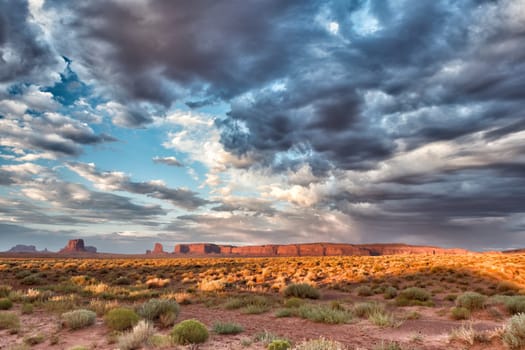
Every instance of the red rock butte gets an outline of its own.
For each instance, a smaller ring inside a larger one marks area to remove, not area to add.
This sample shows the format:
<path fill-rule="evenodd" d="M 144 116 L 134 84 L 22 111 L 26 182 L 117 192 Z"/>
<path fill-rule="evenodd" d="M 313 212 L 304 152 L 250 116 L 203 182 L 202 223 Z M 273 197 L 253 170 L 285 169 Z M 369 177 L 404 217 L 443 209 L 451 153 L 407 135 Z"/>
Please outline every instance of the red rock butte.
<path fill-rule="evenodd" d="M 174 249 L 174 254 L 179 255 L 210 255 L 233 256 L 343 256 L 347 255 L 366 256 L 392 255 L 405 254 L 467 254 L 472 252 L 464 249 L 454 248 L 449 249 L 431 246 L 418 246 L 402 244 L 353 244 L 319 243 L 291 244 L 281 245 L 274 244 L 266 245 L 242 246 L 220 245 L 209 243 L 192 243 L 190 244 L 177 244 Z"/>

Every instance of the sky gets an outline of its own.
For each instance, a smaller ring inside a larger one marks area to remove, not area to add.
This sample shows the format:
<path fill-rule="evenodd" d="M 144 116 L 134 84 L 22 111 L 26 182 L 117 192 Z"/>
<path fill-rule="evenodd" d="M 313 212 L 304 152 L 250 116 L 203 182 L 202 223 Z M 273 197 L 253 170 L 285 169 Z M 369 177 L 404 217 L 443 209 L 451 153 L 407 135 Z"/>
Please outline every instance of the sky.
<path fill-rule="evenodd" d="M 59 0 L 0 0 L 0 252 L 16 244 L 34 244 L 39 249 L 59 250 L 69 239 L 80 238 L 104 252 L 141 253 L 160 241 L 168 252 L 179 242 L 210 242 L 239 245 L 277 243 L 328 242 L 364 243 L 397 242 L 485 250 L 525 247 L 525 0 L 474 1 L 364 0 L 332 1 L 232 0 L 224 1 L 112 0 L 69 1 Z"/>

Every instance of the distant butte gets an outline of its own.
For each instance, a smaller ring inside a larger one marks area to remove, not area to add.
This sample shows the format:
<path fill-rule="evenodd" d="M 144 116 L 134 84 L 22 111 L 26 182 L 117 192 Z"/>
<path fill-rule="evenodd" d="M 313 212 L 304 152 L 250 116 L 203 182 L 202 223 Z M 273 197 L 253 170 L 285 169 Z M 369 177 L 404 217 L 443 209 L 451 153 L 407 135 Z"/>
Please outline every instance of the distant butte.
<path fill-rule="evenodd" d="M 74 240 L 69 240 L 67 246 L 62 249 L 58 252 L 62 254 L 83 253 L 97 253 L 97 248 L 92 246 L 85 246 L 84 241 L 83 239 L 72 239 Z"/>
<path fill-rule="evenodd" d="M 275 244 L 265 245 L 244 246 L 220 245 L 209 243 L 193 243 L 189 244 L 176 244 L 172 255 L 181 256 L 197 255 L 224 256 L 258 256 L 262 257 L 281 256 L 371 256 L 389 255 L 410 254 L 470 254 L 468 250 L 456 248 L 449 249 L 431 246 L 419 246 L 403 244 L 348 244 L 326 243 L 312 243 L 279 245 Z M 153 251 L 148 251 L 148 254 L 165 254 L 161 244 L 157 243 Z"/>

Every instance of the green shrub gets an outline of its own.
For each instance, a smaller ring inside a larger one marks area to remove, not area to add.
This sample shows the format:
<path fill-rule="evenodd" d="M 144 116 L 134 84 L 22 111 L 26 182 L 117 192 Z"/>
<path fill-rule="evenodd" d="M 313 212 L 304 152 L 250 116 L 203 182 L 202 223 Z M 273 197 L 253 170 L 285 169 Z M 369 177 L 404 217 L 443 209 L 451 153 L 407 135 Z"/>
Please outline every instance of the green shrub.
<path fill-rule="evenodd" d="M 24 314 L 32 314 L 34 309 L 33 305 L 28 303 L 24 303 L 21 308 L 21 313 Z"/>
<path fill-rule="evenodd" d="M 245 307 L 244 307 L 242 311 L 243 313 L 248 314 L 261 314 L 266 312 L 270 310 L 270 307 L 266 305 L 249 305 Z"/>
<path fill-rule="evenodd" d="M 258 295 L 249 295 L 245 296 L 233 298 L 229 298 L 224 305 L 224 308 L 231 310 L 236 309 L 245 308 L 249 306 L 260 306 L 265 307 L 269 309 L 273 303 L 270 299 L 264 296 Z"/>
<path fill-rule="evenodd" d="M 389 286 L 384 291 L 383 295 L 385 299 L 392 299 L 396 297 L 398 293 L 398 291 L 396 288 Z"/>
<path fill-rule="evenodd" d="M 446 295 L 444 299 L 448 301 L 452 301 L 452 302 L 456 300 L 457 299 L 457 295 L 453 294 L 450 294 Z"/>
<path fill-rule="evenodd" d="M 38 275 L 30 275 L 23 278 L 20 283 L 24 285 L 37 285 L 42 284 L 42 280 L 40 279 Z"/>
<path fill-rule="evenodd" d="M 352 310 L 354 315 L 361 318 L 368 318 L 372 313 L 377 312 L 384 311 L 384 305 L 374 302 L 365 302 L 361 303 L 358 303 L 353 306 Z"/>
<path fill-rule="evenodd" d="M 12 287 L 8 285 L 0 285 L 0 298 L 4 298 L 9 296 L 12 290 Z"/>
<path fill-rule="evenodd" d="M 269 343 L 267 347 L 268 350 L 286 350 L 290 348 L 291 346 L 290 342 L 286 340 L 280 339 L 276 339 Z"/>
<path fill-rule="evenodd" d="M 275 314 L 275 316 L 280 318 L 285 317 L 289 317 L 294 316 L 295 313 L 293 312 L 296 311 L 289 308 L 281 308 L 283 309 L 278 309 Z"/>
<path fill-rule="evenodd" d="M 399 293 L 396 299 L 396 306 L 408 306 L 413 305 L 428 306 L 432 306 L 433 304 L 431 300 L 431 294 L 427 291 L 421 288 L 417 287 L 411 287 L 403 290 Z"/>
<path fill-rule="evenodd" d="M 153 335 L 155 330 L 153 326 L 148 321 L 142 320 L 135 325 L 131 331 L 126 332 L 120 336 L 119 336 L 117 341 L 119 350 L 129 350 L 138 349 Z"/>
<path fill-rule="evenodd" d="M 294 347 L 294 350 L 341 350 L 345 349 L 344 345 L 336 341 L 326 339 L 321 337 L 322 338 L 304 341 Z"/>
<path fill-rule="evenodd" d="M 452 307 L 451 314 L 452 318 L 456 320 L 465 320 L 470 318 L 471 314 L 470 310 L 466 308 L 462 307 L 454 307 L 453 309 Z"/>
<path fill-rule="evenodd" d="M 75 330 L 75 329 L 79 329 L 87 327 L 94 324 L 96 319 L 96 313 L 92 311 L 83 309 L 67 312 L 61 315 L 62 324 L 68 328 Z"/>
<path fill-rule="evenodd" d="M 237 334 L 243 332 L 244 328 L 239 324 L 235 323 L 230 323 L 216 322 L 213 326 L 213 331 L 218 334 Z"/>
<path fill-rule="evenodd" d="M 143 304 L 139 309 L 138 312 L 139 315 L 144 318 L 151 321 L 159 321 L 163 327 L 167 327 L 173 325 L 179 313 L 180 308 L 178 304 L 175 300 L 163 299 L 151 299 Z"/>
<path fill-rule="evenodd" d="M 504 303 L 506 310 L 512 315 L 520 313 L 525 313 L 525 297 L 523 296 L 514 296 L 510 297 L 507 297 L 507 298 Z"/>
<path fill-rule="evenodd" d="M 381 327 L 395 327 L 400 325 L 400 322 L 396 322 L 394 315 L 391 313 L 389 313 L 384 310 L 378 310 L 373 312 L 368 316 L 368 320 L 375 325 Z"/>
<path fill-rule="evenodd" d="M 173 340 L 177 344 L 183 345 L 192 344 L 198 344 L 206 342 L 209 336 L 206 326 L 197 320 L 193 319 L 189 319 L 191 320 L 186 320 L 179 323 L 174 327 L 170 334 Z"/>
<path fill-rule="evenodd" d="M 37 335 L 32 335 L 28 336 L 23 339 L 24 343 L 29 345 L 32 346 L 43 343 L 45 341 L 45 337 L 41 334 L 35 334 Z"/>
<path fill-rule="evenodd" d="M 20 327 L 20 321 L 17 315 L 13 313 L 7 312 L 0 312 L 0 329 L 7 329 L 13 331 L 17 331 Z"/>
<path fill-rule="evenodd" d="M 511 317 L 508 322 L 505 326 L 504 331 L 502 337 L 503 342 L 511 349 L 520 349 L 525 347 L 525 313 L 520 313 Z"/>
<path fill-rule="evenodd" d="M 297 309 L 298 316 L 302 318 L 308 319 L 315 322 L 331 324 L 338 324 L 345 323 L 349 322 L 352 318 L 352 314 L 350 312 L 341 310 L 335 310 L 329 307 L 324 306 L 308 305 L 304 305 Z"/>
<path fill-rule="evenodd" d="M 369 296 L 373 295 L 373 291 L 370 287 L 366 285 L 363 285 L 356 288 L 356 294 L 359 296 Z"/>
<path fill-rule="evenodd" d="M 456 302 L 456 306 L 465 308 L 471 311 L 480 309 L 484 308 L 487 298 L 486 296 L 476 292 L 466 292 L 457 297 Z"/>
<path fill-rule="evenodd" d="M 299 283 L 297 284 L 291 284 L 286 287 L 284 291 L 284 296 L 287 297 L 307 298 L 312 299 L 320 299 L 320 293 L 317 289 L 310 285 L 305 283 Z"/>
<path fill-rule="evenodd" d="M 8 298 L 0 298 L 0 310 L 7 310 L 12 308 L 13 304 L 13 302 Z"/>
<path fill-rule="evenodd" d="M 137 324 L 139 320 L 139 317 L 133 310 L 125 308 L 116 308 L 111 310 L 106 314 L 105 318 L 105 322 L 108 327 L 112 330 L 118 331 L 122 331 L 131 328 Z"/>
<path fill-rule="evenodd" d="M 292 297 L 290 298 L 285 300 L 284 302 L 284 306 L 287 308 L 296 308 L 301 306 L 304 305 L 305 301 L 303 299 L 296 297 Z"/>

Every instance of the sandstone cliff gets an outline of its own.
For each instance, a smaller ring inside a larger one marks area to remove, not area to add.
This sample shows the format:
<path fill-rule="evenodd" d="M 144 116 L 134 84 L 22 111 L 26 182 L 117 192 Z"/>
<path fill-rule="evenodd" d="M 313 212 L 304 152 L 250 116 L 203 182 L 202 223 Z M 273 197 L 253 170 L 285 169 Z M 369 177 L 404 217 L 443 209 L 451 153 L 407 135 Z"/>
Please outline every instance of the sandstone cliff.
<path fill-rule="evenodd" d="M 234 246 L 226 246 L 207 243 L 200 243 L 196 244 L 179 244 L 175 246 L 173 253 L 183 255 L 189 254 L 200 255 L 207 255 L 211 254 L 215 255 L 234 256 L 327 256 L 350 255 L 368 256 L 383 255 L 414 254 L 468 254 L 469 251 L 462 249 L 450 249 L 428 246 L 415 246 L 403 244 L 364 244 L 360 245 L 350 244 L 319 243 L 301 244 L 275 245 L 242 246 L 238 247 Z"/>

